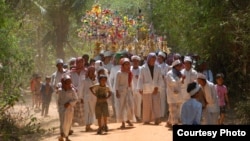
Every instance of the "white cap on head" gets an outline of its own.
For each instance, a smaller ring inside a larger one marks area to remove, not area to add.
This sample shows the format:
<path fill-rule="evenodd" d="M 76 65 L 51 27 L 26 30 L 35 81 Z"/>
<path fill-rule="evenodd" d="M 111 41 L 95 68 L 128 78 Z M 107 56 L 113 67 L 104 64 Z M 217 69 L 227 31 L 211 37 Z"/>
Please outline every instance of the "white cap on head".
<path fill-rule="evenodd" d="M 158 54 L 158 56 L 162 56 L 162 57 L 166 58 L 166 54 L 164 52 L 160 51 Z"/>
<path fill-rule="evenodd" d="M 62 59 L 57 59 L 56 61 L 56 65 L 59 64 L 63 64 L 64 63 Z"/>
<path fill-rule="evenodd" d="M 196 83 L 196 87 L 192 90 L 189 92 L 190 96 L 192 96 L 197 93 L 200 89 L 200 87 L 198 83 Z"/>
<path fill-rule="evenodd" d="M 197 79 L 198 78 L 206 80 L 206 76 L 202 73 L 198 73 L 197 75 Z"/>
<path fill-rule="evenodd" d="M 70 75 L 66 74 L 65 76 L 64 74 L 63 80 L 65 81 L 66 80 L 71 79 Z"/>
<path fill-rule="evenodd" d="M 190 56 L 185 56 L 184 58 L 184 62 L 191 62 L 192 64 L 192 60 Z"/>
<path fill-rule="evenodd" d="M 95 60 L 95 68 L 97 69 L 101 66 L 103 66 L 103 64 L 101 60 L 97 60 L 96 62 Z"/>
<path fill-rule="evenodd" d="M 178 58 L 178 60 L 175 60 L 172 64 L 171 66 L 173 67 L 182 63 L 181 62 Z"/>
<path fill-rule="evenodd" d="M 139 56 L 135 55 L 134 54 L 131 58 L 131 60 L 136 60 L 140 61 L 141 59 Z"/>
<path fill-rule="evenodd" d="M 112 56 L 113 53 L 110 51 L 106 51 L 103 53 L 104 57 L 107 57 Z"/>

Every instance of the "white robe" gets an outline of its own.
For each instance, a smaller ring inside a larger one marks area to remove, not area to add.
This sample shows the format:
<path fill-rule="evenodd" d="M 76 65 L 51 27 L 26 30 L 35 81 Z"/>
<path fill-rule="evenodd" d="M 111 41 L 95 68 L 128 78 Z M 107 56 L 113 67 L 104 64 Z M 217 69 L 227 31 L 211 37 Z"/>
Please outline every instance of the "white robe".
<path fill-rule="evenodd" d="M 167 87 L 165 79 L 166 75 L 169 70 L 169 66 L 165 63 L 161 63 L 163 64 L 157 64 L 160 66 L 161 70 L 161 74 L 163 79 L 163 83 L 161 85 L 160 90 L 161 106 L 161 117 L 164 117 L 166 115 L 167 101 L 167 92 L 166 94 Z"/>
<path fill-rule="evenodd" d="M 95 110 L 96 100 L 96 96 L 93 95 L 89 88 L 94 85 L 97 81 L 92 81 L 91 79 L 87 78 L 84 80 L 82 80 L 81 87 L 79 89 L 79 94 L 82 95 L 83 95 L 84 103 L 84 117 L 85 123 L 86 125 L 90 125 L 93 124 L 96 118 L 95 117 Z"/>
<path fill-rule="evenodd" d="M 58 112 L 59 112 L 60 126 L 60 131 L 62 134 L 63 132 L 65 136 L 68 136 L 70 128 L 71 127 L 74 113 L 74 107 L 76 103 L 78 98 L 76 93 L 75 90 L 72 89 L 72 90 L 65 91 L 61 89 L 59 89 L 58 94 L 58 101 L 57 101 L 59 109 Z M 67 103 L 71 104 L 66 108 L 63 106 Z"/>
<path fill-rule="evenodd" d="M 160 87 L 163 82 L 162 76 L 161 74 L 161 70 L 159 66 L 155 64 L 154 67 L 153 77 L 152 79 L 148 64 L 146 62 L 142 67 L 140 72 L 137 87 L 138 90 L 143 90 L 143 121 L 145 122 L 149 122 L 156 119 L 160 118 L 161 114 L 160 98 L 160 94 L 152 95 L 153 92 L 155 87 L 159 87 L 158 88 L 160 92 Z"/>
<path fill-rule="evenodd" d="M 182 103 L 183 103 L 188 100 L 190 99 L 190 95 L 187 91 L 187 87 L 189 83 L 194 82 L 197 78 L 197 71 L 191 68 L 188 72 L 186 69 L 182 69 L 181 71 L 182 75 L 183 75 L 187 78 L 184 79 L 184 83 L 182 83 L 181 88 L 182 99 Z"/>
<path fill-rule="evenodd" d="M 213 83 L 207 80 L 206 81 L 206 85 L 202 87 L 202 88 L 204 92 L 205 98 L 207 103 L 204 115 L 205 115 L 205 123 L 203 124 L 217 124 L 219 113 L 219 107 L 217 91 L 216 92 L 215 85 Z"/>
<path fill-rule="evenodd" d="M 117 72 L 120 70 L 121 66 L 120 65 L 116 65 L 112 67 L 110 72 L 109 79 L 110 87 L 112 92 L 111 99 L 110 97 L 113 111 L 113 116 L 116 116 L 116 105 L 115 107 L 116 103 L 115 103 L 116 101 L 115 90 L 114 86 L 115 88 L 115 83 L 114 85 L 115 81 Z"/>
<path fill-rule="evenodd" d="M 180 78 L 174 74 L 172 68 L 167 74 L 166 78 L 167 86 L 167 101 L 169 104 L 174 103 L 181 103 L 182 101 L 181 86 L 182 85 L 181 82 Z"/>
<path fill-rule="evenodd" d="M 117 122 L 121 122 L 125 121 L 130 120 L 134 121 L 135 120 L 134 109 L 134 102 L 132 90 L 132 87 L 129 87 L 128 80 L 128 73 L 123 72 L 119 71 L 118 70 L 116 77 L 114 85 L 116 91 L 117 89 L 120 95 L 120 98 L 116 98 L 116 112 Z"/>
<path fill-rule="evenodd" d="M 79 125 L 83 126 L 85 124 L 84 121 L 84 105 L 85 104 L 81 103 L 81 99 L 82 101 L 84 97 L 82 94 L 79 94 L 79 90 L 78 90 L 82 84 L 81 84 L 85 78 L 86 74 L 86 70 L 85 72 L 84 70 L 79 73 L 81 74 L 79 74 L 76 72 L 70 72 L 72 82 L 73 86 L 77 89 L 78 102 L 76 103 L 74 116 L 73 121 L 73 122 L 77 122 Z"/>
<path fill-rule="evenodd" d="M 138 80 L 141 67 L 142 66 L 138 66 L 138 68 L 137 69 L 133 69 L 133 67 L 131 67 L 131 71 L 133 75 L 132 83 L 132 87 L 134 100 L 134 108 L 135 116 L 141 118 L 141 110 L 142 110 L 141 108 L 142 104 L 141 106 L 142 102 L 142 97 L 137 88 Z"/>

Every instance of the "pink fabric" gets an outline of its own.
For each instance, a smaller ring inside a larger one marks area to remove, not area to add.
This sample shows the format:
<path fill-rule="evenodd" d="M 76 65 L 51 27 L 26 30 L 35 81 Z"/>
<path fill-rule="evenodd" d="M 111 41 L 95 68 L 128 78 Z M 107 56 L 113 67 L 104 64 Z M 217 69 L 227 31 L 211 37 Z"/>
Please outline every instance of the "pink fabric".
<path fill-rule="evenodd" d="M 228 91 L 227 92 L 227 87 L 225 85 L 221 85 L 220 87 L 220 85 L 216 85 L 216 90 L 218 95 L 219 101 L 219 106 L 224 106 L 226 104 L 225 101 L 225 95 Z"/>

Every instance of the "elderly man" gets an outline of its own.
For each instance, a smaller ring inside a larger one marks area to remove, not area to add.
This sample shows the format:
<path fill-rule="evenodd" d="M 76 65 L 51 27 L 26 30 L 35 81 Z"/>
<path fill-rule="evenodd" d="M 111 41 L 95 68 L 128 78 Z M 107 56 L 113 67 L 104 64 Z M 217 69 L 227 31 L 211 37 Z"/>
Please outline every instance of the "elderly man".
<path fill-rule="evenodd" d="M 154 121 L 156 125 L 160 124 L 161 111 L 160 100 L 160 88 L 159 88 L 163 82 L 163 79 L 161 74 L 161 70 L 159 66 L 160 65 L 155 64 L 157 58 L 156 54 L 152 52 L 153 53 L 149 53 L 146 63 L 142 66 L 139 76 L 138 84 L 137 87 L 139 90 L 140 94 L 142 94 L 143 102 L 143 120 L 144 124 L 148 124 L 152 121 Z"/>

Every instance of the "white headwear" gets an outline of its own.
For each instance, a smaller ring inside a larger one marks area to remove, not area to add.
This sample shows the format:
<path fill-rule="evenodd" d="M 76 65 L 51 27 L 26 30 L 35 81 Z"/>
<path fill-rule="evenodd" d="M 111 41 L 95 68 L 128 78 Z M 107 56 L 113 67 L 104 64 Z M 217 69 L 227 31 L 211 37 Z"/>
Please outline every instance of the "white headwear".
<path fill-rule="evenodd" d="M 171 66 L 173 67 L 179 64 L 181 64 L 181 62 L 178 58 L 178 60 L 175 60 L 172 64 Z"/>
<path fill-rule="evenodd" d="M 141 59 L 139 56 L 135 55 L 134 54 L 131 58 L 131 60 L 136 60 L 140 61 Z"/>
<path fill-rule="evenodd" d="M 158 56 L 162 56 L 162 57 L 166 58 L 166 54 L 164 52 L 160 51 L 158 54 Z"/>
<path fill-rule="evenodd" d="M 97 60 L 96 62 L 95 60 L 95 68 L 98 69 L 99 67 L 103 67 L 101 66 L 103 65 L 101 60 Z"/>
<path fill-rule="evenodd" d="M 206 76 L 204 74 L 200 73 L 198 73 L 197 75 L 197 79 L 198 78 L 206 80 Z"/>
<path fill-rule="evenodd" d="M 192 64 L 192 60 L 190 56 L 185 56 L 184 58 L 184 62 L 191 62 Z"/>
<path fill-rule="evenodd" d="M 63 64 L 63 60 L 61 59 L 57 59 L 56 61 L 56 65 L 59 64 Z"/>
<path fill-rule="evenodd" d="M 196 83 L 196 87 L 192 90 L 189 92 L 190 96 L 192 96 L 197 93 L 200 89 L 200 87 L 198 83 Z"/>
<path fill-rule="evenodd" d="M 110 51 L 106 51 L 103 53 L 104 57 L 107 57 L 112 56 L 113 53 Z"/>
<path fill-rule="evenodd" d="M 71 79 L 70 75 L 66 74 L 63 76 L 63 79 L 64 81 L 70 79 Z"/>

